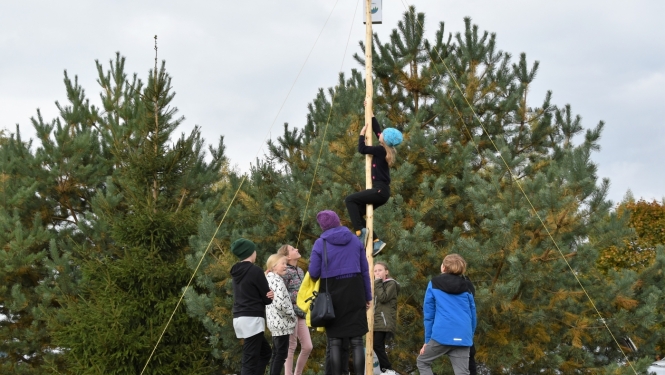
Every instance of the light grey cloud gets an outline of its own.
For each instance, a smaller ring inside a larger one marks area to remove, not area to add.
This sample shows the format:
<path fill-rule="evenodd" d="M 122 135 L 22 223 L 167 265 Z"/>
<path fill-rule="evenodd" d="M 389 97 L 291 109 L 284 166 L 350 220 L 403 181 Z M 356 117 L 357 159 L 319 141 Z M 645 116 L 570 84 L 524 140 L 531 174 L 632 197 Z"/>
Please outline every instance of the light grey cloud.
<path fill-rule="evenodd" d="M 354 20 L 357 0 L 300 0 L 237 2 L 115 1 L 106 3 L 68 0 L 58 2 L 40 1 L 2 3 L 0 14 L 0 127 L 13 131 L 18 122 L 24 136 L 35 136 L 28 121 L 39 107 L 47 119 L 57 116 L 54 100 L 65 101 L 62 71 L 76 75 L 93 102 L 99 101 L 94 59 L 107 63 L 117 50 L 127 57 L 127 71 L 144 77 L 154 64 L 153 35 L 159 35 L 159 60 L 165 59 L 177 94 L 175 104 L 186 118 L 185 133 L 197 123 L 210 143 L 225 134 L 228 154 L 241 170 L 247 170 L 268 135 L 280 135 L 283 121 L 299 127 L 305 122 L 306 106 L 314 97 L 318 88 L 335 85 L 351 27 L 351 41 L 341 71 L 360 68 L 350 56 L 359 51 L 357 42 L 365 37 L 359 9 Z M 553 91 L 556 105 L 571 104 L 574 111 L 582 116 L 586 127 L 592 127 L 602 120 L 606 122 L 601 151 L 594 156 L 599 165 L 599 176 L 612 179 L 611 200 L 619 201 L 629 187 L 637 198 L 660 199 L 665 195 L 665 177 L 659 163 L 665 156 L 665 129 L 659 110 L 665 102 L 665 30 L 662 26 L 665 2 L 657 0 L 638 0 L 629 2 L 575 1 L 540 2 L 529 0 L 472 0 L 463 2 L 415 1 L 417 10 L 427 13 L 427 35 L 432 36 L 440 21 L 446 22 L 446 32 L 462 32 L 464 16 L 470 16 L 480 28 L 497 34 L 499 48 L 516 56 L 525 51 L 529 60 L 542 62 L 531 95 L 531 105 L 539 105 L 548 89 Z M 384 1 L 384 24 L 374 28 L 385 42 L 404 12 L 404 1 Z M 335 9 L 279 116 L 280 108 L 334 5 Z"/>

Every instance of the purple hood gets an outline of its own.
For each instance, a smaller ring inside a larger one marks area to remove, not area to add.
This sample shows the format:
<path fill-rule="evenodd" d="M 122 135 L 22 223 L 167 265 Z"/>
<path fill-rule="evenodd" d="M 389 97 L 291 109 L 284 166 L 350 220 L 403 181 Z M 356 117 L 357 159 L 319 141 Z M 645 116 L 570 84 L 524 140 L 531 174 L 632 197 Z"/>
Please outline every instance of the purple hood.
<path fill-rule="evenodd" d="M 366 301 L 371 301 L 372 299 L 368 265 L 365 252 L 360 241 L 357 236 L 350 231 L 347 227 L 341 226 L 340 227 L 332 228 L 322 233 L 320 237 L 314 244 L 310 258 L 309 273 L 313 279 L 334 277 L 342 275 L 357 274 L 362 275 L 365 286 Z M 327 271 L 324 262 L 323 243 L 325 239 L 327 246 Z"/>

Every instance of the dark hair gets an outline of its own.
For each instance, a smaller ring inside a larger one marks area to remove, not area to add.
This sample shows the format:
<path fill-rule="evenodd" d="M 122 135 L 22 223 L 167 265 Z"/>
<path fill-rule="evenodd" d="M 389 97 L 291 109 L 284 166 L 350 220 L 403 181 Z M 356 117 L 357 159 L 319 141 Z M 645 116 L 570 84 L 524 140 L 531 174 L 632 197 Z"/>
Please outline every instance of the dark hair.
<path fill-rule="evenodd" d="M 285 244 L 278 249 L 276 253 L 284 256 L 288 256 L 288 250 L 291 245 Z"/>
<path fill-rule="evenodd" d="M 384 267 L 385 269 L 385 270 L 389 271 L 389 268 L 386 262 L 382 261 L 378 261 L 373 265 L 380 265 Z"/>

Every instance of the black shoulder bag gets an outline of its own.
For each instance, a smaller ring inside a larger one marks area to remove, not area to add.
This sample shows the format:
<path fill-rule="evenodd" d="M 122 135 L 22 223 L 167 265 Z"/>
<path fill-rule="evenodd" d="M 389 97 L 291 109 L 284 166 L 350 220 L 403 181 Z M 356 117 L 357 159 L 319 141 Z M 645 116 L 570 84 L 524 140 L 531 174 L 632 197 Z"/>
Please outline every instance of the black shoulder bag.
<path fill-rule="evenodd" d="M 311 327 L 324 327 L 331 320 L 335 318 L 331 295 L 328 293 L 327 278 L 326 279 L 326 292 L 313 292 L 312 302 L 310 308 L 310 321 Z M 327 273 L 327 251 L 326 240 L 323 241 L 324 257 L 324 261 L 326 273 Z"/>

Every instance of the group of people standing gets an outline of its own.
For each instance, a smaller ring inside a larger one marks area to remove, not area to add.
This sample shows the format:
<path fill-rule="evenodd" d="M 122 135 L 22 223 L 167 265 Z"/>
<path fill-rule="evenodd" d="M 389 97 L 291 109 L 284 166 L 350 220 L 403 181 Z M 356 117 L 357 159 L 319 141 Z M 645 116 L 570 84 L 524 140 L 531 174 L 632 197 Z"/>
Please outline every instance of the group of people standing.
<path fill-rule="evenodd" d="M 397 321 L 397 298 L 400 288 L 399 283 L 391 277 L 388 265 L 380 260 L 374 267 L 374 296 L 372 296 L 368 265 L 360 240 L 347 228 L 341 225 L 336 212 L 325 210 L 316 216 L 323 233 L 313 246 L 309 270 L 312 279 L 320 279 L 319 291 L 330 293 L 336 317 L 326 324 L 327 345 L 326 374 L 339 375 L 346 374 L 350 348 L 355 374 L 364 374 L 364 348 L 363 337 L 368 331 L 366 309 L 374 302 L 374 350 L 384 375 L 396 375 L 386 352 L 386 344 L 395 332 Z M 296 305 L 297 295 L 305 277 L 302 269 L 296 265 L 300 256 L 299 250 L 290 245 L 285 245 L 267 259 L 265 272 L 254 264 L 256 257 L 256 244 L 243 238 L 234 241 L 230 250 L 241 260 L 231 268 L 234 290 L 233 325 L 238 338 L 244 339 L 241 375 L 263 375 L 269 363 L 271 375 L 279 375 L 283 369 L 286 375 L 301 375 L 312 348 L 310 333 L 306 323 L 306 313 Z M 473 284 L 465 277 L 466 263 L 462 257 L 456 254 L 445 256 L 441 266 L 441 274 L 431 280 L 426 290 L 423 308 L 425 340 L 416 364 L 422 375 L 432 375 L 431 365 L 434 360 L 444 354 L 449 356 L 456 375 L 475 374 L 473 336 L 476 326 L 476 317 Z M 265 322 L 272 334 L 272 350 L 264 334 Z M 293 360 L 298 341 L 302 347 L 294 370 Z"/>
<path fill-rule="evenodd" d="M 236 335 L 239 339 L 244 339 L 241 375 L 264 374 L 266 368 L 270 363 L 270 375 L 279 375 L 284 368 L 286 375 L 301 375 L 312 348 L 312 344 L 304 313 L 296 304 L 296 295 L 304 277 L 303 270 L 296 266 L 300 257 L 299 250 L 289 245 L 285 245 L 269 257 L 264 270 L 255 265 L 256 257 L 256 245 L 250 240 L 240 238 L 232 243 L 231 248 L 232 253 L 241 260 L 231 268 L 234 295 L 233 316 L 233 324 Z M 301 344 L 301 350 L 294 372 L 293 365 L 293 357 L 299 340 Z M 272 349 L 265 337 L 264 332 L 266 323 L 272 335 Z"/>
<path fill-rule="evenodd" d="M 371 281 L 365 251 L 359 239 L 348 228 L 341 225 L 339 217 L 335 212 L 327 210 L 317 214 L 317 220 L 323 232 L 314 244 L 310 259 L 309 272 L 311 279 L 320 279 L 318 291 L 330 293 L 336 317 L 326 324 L 328 373 L 334 375 L 345 373 L 350 349 L 356 374 L 364 374 L 364 345 L 363 338 L 368 331 L 366 311 L 374 302 L 375 314 L 374 349 L 385 375 L 395 375 L 385 349 L 386 342 L 392 335 L 396 326 L 398 283 L 390 277 L 388 266 L 385 262 L 377 262 L 373 270 L 375 294 L 373 299 L 371 291 Z M 270 364 L 270 375 L 279 375 L 284 368 L 286 375 L 301 375 L 313 346 L 305 312 L 297 306 L 297 295 L 304 279 L 304 271 L 296 265 L 301 256 L 299 250 L 290 245 L 283 245 L 276 253 L 269 256 L 264 271 L 255 265 L 256 257 L 256 244 L 242 237 L 231 244 L 231 252 L 241 260 L 231 268 L 234 289 L 233 323 L 237 338 L 244 339 L 241 375 L 262 374 Z M 264 334 L 265 323 L 272 334 L 272 349 Z M 302 347 L 294 369 L 293 361 L 298 341 Z"/>
<path fill-rule="evenodd" d="M 355 233 L 341 224 L 335 211 L 325 210 L 317 213 L 317 221 L 322 231 L 312 248 L 309 266 L 309 278 L 320 281 L 318 291 L 330 293 L 335 317 L 326 323 L 325 330 L 327 338 L 326 375 L 341 375 L 348 372 L 349 348 L 353 358 L 353 366 L 356 374 L 364 374 L 365 359 L 363 337 L 368 331 L 366 312 L 373 302 L 375 308 L 374 349 L 384 375 L 396 375 L 386 353 L 386 343 L 395 331 L 397 318 L 397 299 L 399 284 L 391 278 L 388 265 L 380 260 L 374 267 L 374 297 L 365 249 L 369 239 L 364 216 L 366 204 L 371 204 L 376 208 L 386 203 L 390 196 L 390 169 L 396 158 L 395 147 L 402 142 L 402 135 L 397 129 L 389 128 L 382 131 L 376 118 L 372 117 L 372 129 L 380 141 L 378 146 L 366 146 L 364 126 L 358 139 L 358 152 L 372 155 L 372 188 L 347 196 L 345 202 Z M 297 295 L 306 276 L 298 266 L 299 250 L 290 245 L 284 245 L 274 254 L 269 257 L 264 271 L 256 265 L 256 244 L 242 237 L 231 244 L 231 252 L 241 260 L 231 268 L 234 295 L 233 324 L 237 338 L 244 339 L 241 375 L 263 375 L 269 363 L 271 375 L 279 375 L 284 368 L 286 375 L 301 375 L 313 347 L 306 321 L 306 313 L 297 304 Z M 431 362 L 440 355 L 450 355 L 456 375 L 470 374 L 469 369 L 470 356 L 476 324 L 473 285 L 463 276 L 467 265 L 459 255 L 445 257 L 441 267 L 442 275 L 435 277 L 428 286 L 424 303 L 425 343 L 418 358 L 418 367 L 423 375 L 431 374 Z M 377 255 L 387 245 L 373 232 L 373 256 Z M 272 334 L 272 350 L 264 334 L 265 321 Z M 298 341 L 301 345 L 301 350 L 294 370 L 293 359 Z"/>

